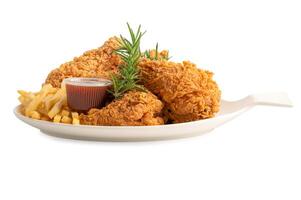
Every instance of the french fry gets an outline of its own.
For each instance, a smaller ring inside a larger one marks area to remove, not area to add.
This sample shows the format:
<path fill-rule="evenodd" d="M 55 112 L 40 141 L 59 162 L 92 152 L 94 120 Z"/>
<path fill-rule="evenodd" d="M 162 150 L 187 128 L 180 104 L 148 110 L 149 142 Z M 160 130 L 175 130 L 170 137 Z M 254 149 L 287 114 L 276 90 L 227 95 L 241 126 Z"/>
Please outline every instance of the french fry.
<path fill-rule="evenodd" d="M 21 96 L 18 97 L 18 99 L 22 105 L 24 105 L 26 101 L 25 97 L 21 95 Z"/>
<path fill-rule="evenodd" d="M 25 90 L 18 90 L 17 92 L 22 96 L 27 96 L 29 92 L 23 91 Z"/>
<path fill-rule="evenodd" d="M 27 106 L 35 97 L 35 95 L 33 93 L 24 91 L 22 90 L 18 90 L 19 95 L 20 94 L 19 98 L 18 98 L 21 104 L 25 106 Z"/>
<path fill-rule="evenodd" d="M 76 112 L 72 112 L 71 115 L 73 119 L 75 119 L 73 118 L 79 119 L 79 114 Z"/>
<path fill-rule="evenodd" d="M 72 112 L 72 110 L 68 107 L 67 102 L 66 91 L 64 87 L 60 88 L 54 88 L 49 84 L 44 84 L 42 88 L 39 92 L 34 93 L 21 90 L 17 91 L 20 95 L 19 100 L 22 106 L 22 113 L 26 116 L 36 119 L 47 121 L 52 121 L 58 123 L 76 124 L 80 124 L 79 115 L 77 112 Z"/>
<path fill-rule="evenodd" d="M 72 124 L 75 125 L 79 125 L 80 124 L 80 120 L 77 118 L 73 118 L 72 120 Z"/>
<path fill-rule="evenodd" d="M 53 118 L 53 122 L 58 123 L 61 121 L 62 116 L 61 115 L 57 115 Z"/>
<path fill-rule="evenodd" d="M 49 89 L 53 87 L 49 84 L 45 84 L 47 85 L 44 85 L 40 92 L 36 97 L 36 98 L 33 99 L 26 108 L 25 111 L 25 115 L 28 116 L 30 115 L 31 111 L 32 111 L 36 110 L 41 102 L 45 97 L 48 93 Z"/>
<path fill-rule="evenodd" d="M 41 118 L 41 120 L 46 121 L 50 121 L 50 118 L 46 115 L 42 115 Z"/>
<path fill-rule="evenodd" d="M 44 103 L 41 103 L 36 110 L 37 111 L 42 114 L 45 115 L 47 115 L 49 111 L 50 110 L 47 110 Z"/>
<path fill-rule="evenodd" d="M 63 107 L 63 111 L 64 110 L 71 112 L 71 109 L 67 106 L 69 105 L 64 105 Z"/>
<path fill-rule="evenodd" d="M 33 111 L 30 113 L 30 117 L 34 119 L 38 119 L 37 120 L 41 119 L 41 117 L 40 113 L 37 112 L 37 111 Z"/>
<path fill-rule="evenodd" d="M 62 107 L 66 101 L 66 97 L 63 98 L 54 105 L 48 113 L 49 118 L 51 118 L 51 119 L 56 115 L 59 113 L 60 113 Z"/>
<path fill-rule="evenodd" d="M 46 100 L 45 101 L 45 106 L 47 110 L 50 110 L 51 108 L 52 107 L 66 95 L 64 90 L 60 89 L 52 96 L 52 97 Z"/>
<path fill-rule="evenodd" d="M 62 123 L 66 123 L 69 124 L 73 121 L 72 120 L 71 118 L 67 116 L 63 116 L 61 120 Z"/>
<path fill-rule="evenodd" d="M 55 94 L 58 90 L 61 90 L 59 88 L 55 88 L 51 87 L 53 88 L 49 89 L 49 93 L 51 94 Z"/>
<path fill-rule="evenodd" d="M 23 115 L 25 115 L 25 108 L 22 104 L 20 108 L 20 113 Z"/>
<path fill-rule="evenodd" d="M 50 93 L 49 93 L 48 93 L 46 97 L 42 100 L 42 103 L 46 104 L 44 103 L 48 101 L 54 96 L 54 94 Z"/>
<path fill-rule="evenodd" d="M 70 114 L 70 112 L 66 110 L 62 110 L 61 115 L 63 116 L 67 116 L 67 118 Z"/>

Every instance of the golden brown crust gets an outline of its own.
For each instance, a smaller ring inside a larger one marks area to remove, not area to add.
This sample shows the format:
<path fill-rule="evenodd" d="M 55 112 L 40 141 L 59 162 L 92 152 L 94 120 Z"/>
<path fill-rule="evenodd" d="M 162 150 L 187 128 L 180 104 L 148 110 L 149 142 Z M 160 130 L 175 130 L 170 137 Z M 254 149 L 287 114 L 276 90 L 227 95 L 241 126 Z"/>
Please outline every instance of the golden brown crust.
<path fill-rule="evenodd" d="M 90 50 L 86 52 L 82 55 L 78 57 L 75 57 L 72 61 L 64 63 L 60 67 L 55 69 L 51 71 L 46 80 L 45 83 L 50 83 L 54 87 L 60 87 L 61 83 L 64 78 L 73 77 L 92 77 L 109 78 L 110 74 L 117 73 L 118 69 L 118 65 L 120 64 L 121 60 L 119 56 L 112 52 L 119 47 L 118 39 L 117 37 L 113 37 L 104 43 L 104 45 L 97 49 Z"/>
<path fill-rule="evenodd" d="M 164 105 L 156 96 L 149 92 L 131 91 L 124 95 L 121 99 L 115 100 L 111 103 L 101 109 L 91 109 L 87 115 L 80 115 L 81 124 L 91 125 L 126 126 L 131 126 L 154 125 L 160 125 L 165 123 L 162 117 L 160 117 L 162 109 Z"/>
<path fill-rule="evenodd" d="M 212 79 L 213 74 L 211 72 L 198 69 L 194 64 L 186 61 L 182 63 L 177 63 L 161 60 L 163 61 L 157 61 L 146 59 L 142 59 L 139 66 L 145 87 L 162 99 L 166 103 L 165 114 L 174 122 L 184 122 L 213 117 L 215 113 L 219 111 L 221 93 L 216 83 Z"/>
<path fill-rule="evenodd" d="M 143 82 L 146 88 L 155 94 L 140 92 L 129 92 L 123 98 L 114 101 L 102 109 L 93 109 L 86 115 L 82 115 L 82 123 L 93 125 L 154 125 L 163 124 L 166 119 L 170 119 L 175 123 L 191 121 L 213 117 L 219 110 L 221 93 L 217 85 L 212 79 L 213 74 L 211 72 L 199 69 L 192 63 L 188 62 L 178 63 L 171 62 L 164 60 L 168 55 L 168 51 L 163 51 L 158 54 L 159 61 L 142 58 L 139 65 Z M 118 67 L 122 62 L 120 57 L 112 52 L 119 47 L 118 37 L 113 37 L 104 43 L 102 47 L 85 52 L 82 56 L 76 57 L 71 61 L 63 64 L 50 72 L 45 82 L 50 84 L 54 87 L 60 87 L 63 80 L 69 77 L 92 77 L 109 78 L 110 74 L 114 73 L 118 73 Z M 163 119 L 160 115 L 164 104 L 154 95 L 157 95 L 165 104 Z M 154 58 L 156 55 L 154 50 L 150 50 L 150 57 Z"/>
<path fill-rule="evenodd" d="M 48 75 L 46 79 L 45 84 L 49 83 L 54 87 L 55 87 L 59 88 L 61 85 L 62 82 L 66 77 L 67 79 L 67 75 L 64 74 L 63 71 L 58 68 L 57 68 L 53 70 L 48 74 Z"/>

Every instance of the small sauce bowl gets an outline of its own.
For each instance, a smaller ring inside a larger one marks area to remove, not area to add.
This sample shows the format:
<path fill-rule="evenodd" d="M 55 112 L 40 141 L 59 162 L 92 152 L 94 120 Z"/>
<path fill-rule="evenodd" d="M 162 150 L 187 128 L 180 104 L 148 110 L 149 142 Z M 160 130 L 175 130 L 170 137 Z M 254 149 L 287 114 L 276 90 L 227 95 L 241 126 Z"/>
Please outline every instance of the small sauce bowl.
<path fill-rule="evenodd" d="M 111 88 L 112 82 L 109 80 L 98 78 L 87 78 L 73 77 L 75 78 L 70 78 L 64 79 L 63 83 L 66 87 L 67 99 L 68 106 L 72 109 L 81 112 L 85 112 L 92 108 L 101 108 L 105 99 L 107 94 L 107 90 Z"/>

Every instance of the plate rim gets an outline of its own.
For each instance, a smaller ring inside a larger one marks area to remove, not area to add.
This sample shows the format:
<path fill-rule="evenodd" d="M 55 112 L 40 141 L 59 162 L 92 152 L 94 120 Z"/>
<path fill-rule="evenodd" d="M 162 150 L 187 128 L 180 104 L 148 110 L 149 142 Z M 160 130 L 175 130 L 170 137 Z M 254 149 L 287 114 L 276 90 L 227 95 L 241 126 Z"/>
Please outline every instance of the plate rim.
<path fill-rule="evenodd" d="M 20 110 L 21 104 L 12 109 L 16 117 L 20 119 L 29 120 L 47 125 L 53 126 L 52 125 L 56 126 L 73 127 L 79 127 L 93 129 L 98 129 L 102 128 L 111 129 L 140 129 L 151 128 L 155 129 L 168 128 L 175 128 L 181 126 L 187 126 L 200 125 L 200 123 L 206 123 L 215 119 L 218 117 L 219 118 L 224 117 L 222 116 L 216 116 L 212 118 L 205 119 L 188 122 L 172 124 L 157 125 L 145 126 L 109 126 L 89 125 L 75 125 L 71 124 L 57 123 L 41 120 L 33 119 L 22 114 L 21 114 L 19 110 Z"/>

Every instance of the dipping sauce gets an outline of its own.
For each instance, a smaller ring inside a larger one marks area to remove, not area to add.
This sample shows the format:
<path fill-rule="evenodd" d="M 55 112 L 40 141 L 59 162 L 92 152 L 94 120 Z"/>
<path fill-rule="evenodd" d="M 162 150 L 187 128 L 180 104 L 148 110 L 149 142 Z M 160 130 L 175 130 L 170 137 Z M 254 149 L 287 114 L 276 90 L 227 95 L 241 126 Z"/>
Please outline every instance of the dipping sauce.
<path fill-rule="evenodd" d="M 69 107 L 74 110 L 79 111 L 85 112 L 92 108 L 100 108 L 103 104 L 103 102 L 106 96 L 107 90 L 111 87 L 112 83 L 111 81 L 105 79 L 95 78 L 66 78 L 68 79 L 64 79 L 63 84 L 65 84 L 67 96 L 67 102 Z"/>

